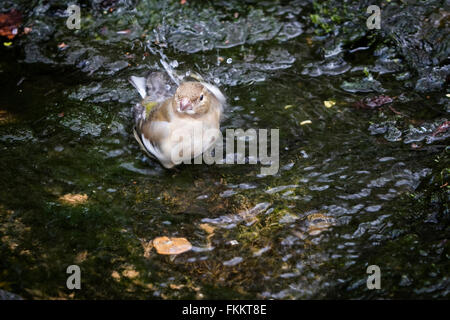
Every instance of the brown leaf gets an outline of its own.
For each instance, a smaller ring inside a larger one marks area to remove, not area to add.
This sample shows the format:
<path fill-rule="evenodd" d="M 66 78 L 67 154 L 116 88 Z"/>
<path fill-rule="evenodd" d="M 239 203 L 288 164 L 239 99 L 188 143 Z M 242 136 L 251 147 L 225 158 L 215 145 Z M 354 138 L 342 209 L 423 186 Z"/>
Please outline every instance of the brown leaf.
<path fill-rule="evenodd" d="M 366 109 L 371 109 L 379 107 L 385 104 L 387 104 L 393 102 L 393 98 L 390 97 L 385 95 L 381 95 L 373 97 L 367 98 L 366 98 L 361 101 L 360 101 L 355 102 L 354 106 L 357 108 Z"/>
<path fill-rule="evenodd" d="M 139 276 L 139 272 L 134 269 L 133 267 L 129 266 L 124 270 L 122 271 L 122 275 L 127 278 L 132 279 L 133 279 Z"/>
<path fill-rule="evenodd" d="M 206 233 L 211 234 L 214 232 L 215 229 L 216 228 L 206 223 L 203 224 L 200 224 L 199 227 L 206 232 Z"/>
<path fill-rule="evenodd" d="M 153 245 L 157 251 L 158 254 L 171 255 L 181 254 L 182 253 L 191 250 L 192 246 L 188 240 L 184 238 L 170 238 L 163 236 L 165 237 L 158 237 L 153 240 Z"/>
<path fill-rule="evenodd" d="M 64 203 L 67 204 L 72 205 L 76 205 L 85 203 L 88 199 L 88 196 L 85 194 L 67 194 L 65 195 L 60 197 L 59 200 Z"/>
<path fill-rule="evenodd" d="M 22 22 L 22 14 L 18 11 L 14 9 L 12 9 L 12 10 L 6 13 L 4 13 L 0 14 L 0 36 L 3 36 L 8 38 L 9 39 L 13 39 L 18 33 L 18 29 L 20 26 Z"/>
<path fill-rule="evenodd" d="M 450 125 L 450 121 L 446 121 L 440 125 L 433 133 L 432 135 L 435 136 L 440 133 L 446 132 L 449 129 Z"/>

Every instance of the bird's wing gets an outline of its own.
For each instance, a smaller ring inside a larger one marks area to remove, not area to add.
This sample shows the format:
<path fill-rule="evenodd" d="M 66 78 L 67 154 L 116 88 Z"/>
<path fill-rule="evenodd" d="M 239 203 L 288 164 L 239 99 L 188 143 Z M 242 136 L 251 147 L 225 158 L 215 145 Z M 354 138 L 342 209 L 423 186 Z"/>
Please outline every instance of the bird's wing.
<path fill-rule="evenodd" d="M 141 77 L 131 76 L 129 80 L 131 84 L 135 87 L 143 99 L 147 96 L 146 85 L 146 79 L 143 77 Z"/>
<path fill-rule="evenodd" d="M 140 136 L 135 126 L 133 129 L 134 136 L 141 148 L 146 154 L 148 156 L 151 158 L 156 159 L 156 155 L 155 157 L 152 153 L 151 154 L 144 144 L 143 140 L 142 139 L 141 134 Z"/>
<path fill-rule="evenodd" d="M 140 145 L 147 155 L 158 160 L 163 163 L 170 162 L 170 158 L 161 151 L 160 145 L 169 134 L 170 132 L 169 127 L 169 123 L 165 121 L 152 121 L 150 122 L 141 122 L 137 124 L 134 129 L 134 134 L 136 139 Z"/>

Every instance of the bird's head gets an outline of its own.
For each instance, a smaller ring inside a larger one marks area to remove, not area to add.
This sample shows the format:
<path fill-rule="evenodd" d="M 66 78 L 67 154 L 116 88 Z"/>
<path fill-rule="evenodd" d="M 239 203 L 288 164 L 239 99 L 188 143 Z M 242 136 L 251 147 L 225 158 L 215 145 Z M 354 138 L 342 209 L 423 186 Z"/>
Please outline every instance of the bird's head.
<path fill-rule="evenodd" d="M 215 98 L 213 94 L 200 82 L 183 82 L 176 90 L 174 99 L 175 103 L 175 108 L 178 113 L 183 114 L 194 116 L 203 114 L 209 111 L 211 104 Z"/>

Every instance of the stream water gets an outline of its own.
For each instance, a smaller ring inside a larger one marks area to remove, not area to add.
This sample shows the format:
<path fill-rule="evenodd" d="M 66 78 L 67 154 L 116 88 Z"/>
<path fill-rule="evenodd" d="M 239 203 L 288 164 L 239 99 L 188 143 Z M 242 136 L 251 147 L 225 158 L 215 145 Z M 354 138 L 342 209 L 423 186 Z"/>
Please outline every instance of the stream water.
<path fill-rule="evenodd" d="M 419 199 L 423 189 L 429 182 L 438 156 L 446 153 L 449 131 L 435 132 L 448 118 L 448 49 L 437 45 L 419 58 L 402 52 L 401 39 L 416 40 L 393 28 L 397 46 L 385 41 L 387 35 L 365 27 L 365 4 L 348 4 L 348 13 L 364 17 L 343 22 L 321 26 L 313 15 L 324 14 L 323 8 L 308 1 L 278 2 L 189 2 L 185 3 L 146 1 L 83 1 L 81 30 L 70 30 L 65 26 L 66 6 L 62 1 L 4 1 L 0 13 L 15 7 L 24 14 L 23 24 L 33 30 L 13 40 L 13 45 L 0 45 L 0 89 L 0 288 L 28 298 L 102 299 L 119 298 L 155 299 L 202 298 L 296 299 L 305 298 L 441 298 L 449 296 L 450 279 L 448 214 Z M 280 129 L 280 169 L 276 175 L 260 175 L 261 165 L 184 165 L 168 171 L 145 156 L 133 138 L 131 108 L 140 98 L 128 82 L 130 75 L 142 76 L 150 70 L 162 70 L 161 59 L 178 73 L 195 72 L 219 87 L 228 99 L 221 131 L 231 128 Z M 158 255 L 150 241 L 159 236 L 187 238 L 193 249 L 177 256 Z M 430 5 L 418 14 L 445 25 L 434 29 L 448 41 L 448 8 L 443 1 L 430 1 Z M 66 288 L 67 266 L 80 265 L 82 289 L 73 291 Z M 366 285 L 368 265 L 379 265 L 381 272 L 381 290 L 369 290 Z M 361 108 L 361 102 L 383 95 L 394 102 L 372 108 Z M 87 195 L 80 203 L 70 204 L 61 200 L 67 194 Z M 407 12 L 418 12 L 413 6 L 398 12 L 408 18 Z M 417 63 L 428 59 L 433 62 L 424 66 Z M 394 1 L 389 6 L 403 5 Z"/>

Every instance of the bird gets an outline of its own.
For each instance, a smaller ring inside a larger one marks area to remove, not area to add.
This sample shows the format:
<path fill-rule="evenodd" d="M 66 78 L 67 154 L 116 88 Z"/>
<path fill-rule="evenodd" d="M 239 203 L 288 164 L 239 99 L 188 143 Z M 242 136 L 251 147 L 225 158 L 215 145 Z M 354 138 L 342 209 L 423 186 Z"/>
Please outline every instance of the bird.
<path fill-rule="evenodd" d="M 131 76 L 129 80 L 142 97 L 142 101 L 133 107 L 133 111 L 135 124 L 133 130 L 134 136 L 143 151 L 151 158 L 158 160 L 165 168 L 170 169 L 182 163 L 190 163 L 191 159 L 196 158 L 214 145 L 220 135 L 220 124 L 226 99 L 222 92 L 214 85 L 203 81 L 181 81 L 177 88 L 174 77 L 170 78 L 163 72 L 156 71 L 150 73 L 148 77 Z"/>

